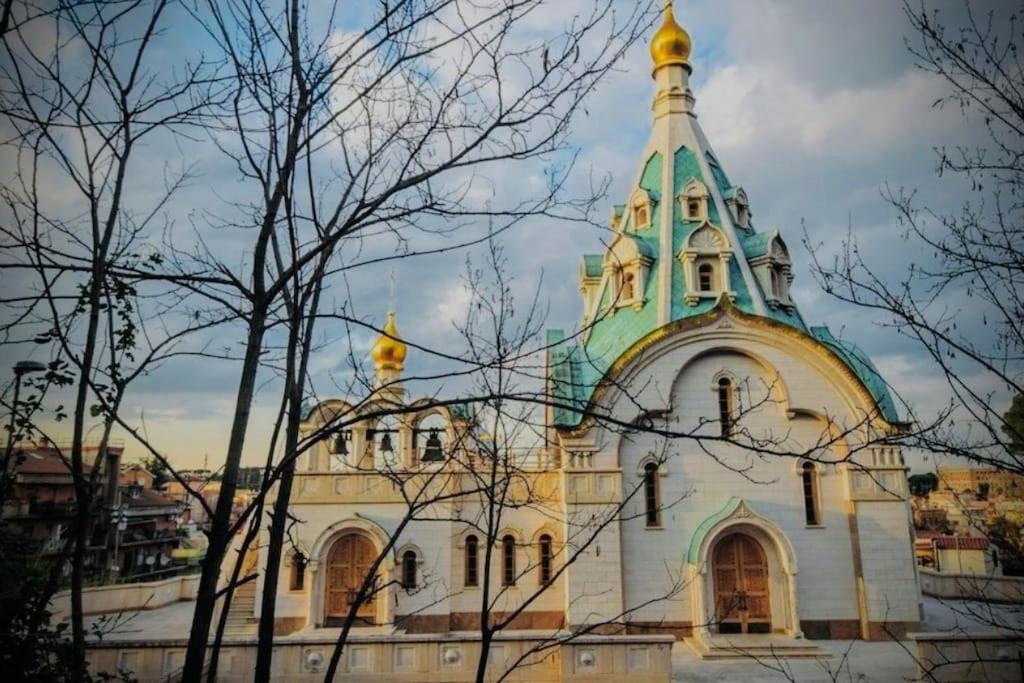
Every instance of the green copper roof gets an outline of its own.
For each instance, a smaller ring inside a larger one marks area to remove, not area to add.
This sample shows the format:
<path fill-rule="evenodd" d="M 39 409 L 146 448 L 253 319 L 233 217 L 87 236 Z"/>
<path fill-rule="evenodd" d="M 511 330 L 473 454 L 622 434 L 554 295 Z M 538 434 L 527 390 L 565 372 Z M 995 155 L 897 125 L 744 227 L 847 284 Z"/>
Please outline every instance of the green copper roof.
<path fill-rule="evenodd" d="M 599 277 L 602 275 L 603 267 L 603 256 L 599 254 L 587 254 L 583 256 L 584 272 L 587 277 Z"/>
<path fill-rule="evenodd" d="M 638 251 L 651 261 L 643 287 L 643 305 L 612 308 L 614 294 L 606 281 L 597 295 L 598 307 L 592 325 L 581 343 L 568 342 L 562 330 L 549 331 L 549 375 L 556 398 L 561 405 L 554 410 L 554 425 L 570 427 L 578 424 L 594 390 L 615 362 L 632 346 L 658 328 L 659 293 L 658 274 L 662 259 L 671 259 L 669 323 L 703 315 L 715 309 L 721 302 L 703 298 L 695 307 L 686 304 L 683 266 L 678 257 L 692 233 L 702 227 L 702 222 L 683 219 L 682 208 L 676 199 L 690 180 L 698 180 L 723 197 L 733 197 L 736 191 L 715 157 L 707 152 L 706 159 L 712 178 L 705 178 L 694 150 L 681 146 L 672 157 L 675 188 L 661 188 L 664 158 L 656 151 L 645 161 L 639 187 L 646 191 L 652 202 L 652 221 L 650 227 L 635 229 L 624 205 L 614 205 L 616 217 L 626 215 L 619 228 L 621 233 L 636 244 Z M 767 307 L 762 313 L 755 305 L 755 297 L 765 300 L 763 293 L 750 291 L 740 263 L 767 253 L 773 233 L 760 233 L 751 227 L 735 229 L 740 244 L 733 245 L 729 268 L 730 287 L 735 296 L 732 305 L 744 314 L 764 317 L 811 335 L 838 355 L 863 382 L 877 402 L 884 417 L 891 422 L 898 420 L 896 410 L 885 384 L 865 354 L 851 344 L 838 342 L 823 327 L 809 330 L 796 307 Z M 672 254 L 660 254 L 660 226 L 663 210 L 662 201 L 671 201 Z M 589 254 L 584 256 L 584 274 L 590 278 L 603 275 L 604 256 Z M 718 229 L 724 228 L 717 204 L 713 199 L 708 204 L 708 222 Z"/>
<path fill-rule="evenodd" d="M 891 423 L 897 423 L 901 421 L 899 415 L 886 383 L 865 352 L 850 341 L 836 339 L 828 328 L 823 326 L 810 327 L 810 334 L 835 352 L 857 376 L 869 391 L 875 400 L 883 417 Z"/>

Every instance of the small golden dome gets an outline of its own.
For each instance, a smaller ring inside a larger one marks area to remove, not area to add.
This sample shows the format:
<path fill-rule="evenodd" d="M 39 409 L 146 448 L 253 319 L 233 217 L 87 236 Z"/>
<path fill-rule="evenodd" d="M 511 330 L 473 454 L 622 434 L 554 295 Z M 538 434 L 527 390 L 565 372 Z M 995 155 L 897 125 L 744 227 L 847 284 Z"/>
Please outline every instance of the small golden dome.
<path fill-rule="evenodd" d="M 377 369 L 402 370 L 407 353 L 407 347 L 400 339 L 396 324 L 394 311 L 389 311 L 386 323 L 383 329 L 384 334 L 378 337 L 371 350 L 371 355 Z"/>
<path fill-rule="evenodd" d="M 653 37 L 650 46 L 650 50 L 655 69 L 672 64 L 687 65 L 691 50 L 691 40 L 689 34 L 680 26 L 676 22 L 673 15 L 672 4 L 671 0 L 666 3 L 663 24 Z"/>

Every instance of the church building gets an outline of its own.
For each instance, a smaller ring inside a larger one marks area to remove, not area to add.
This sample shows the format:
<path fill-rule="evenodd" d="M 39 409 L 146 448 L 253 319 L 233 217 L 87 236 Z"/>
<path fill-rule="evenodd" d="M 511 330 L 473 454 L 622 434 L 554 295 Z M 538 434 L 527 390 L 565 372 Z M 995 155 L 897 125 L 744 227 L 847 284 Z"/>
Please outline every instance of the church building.
<path fill-rule="evenodd" d="M 747 193 L 726 171 L 701 130 L 691 89 L 690 36 L 674 19 L 671 4 L 650 44 L 654 86 L 650 139 L 638 161 L 628 194 L 610 211 L 610 237 L 603 253 L 581 255 L 578 284 L 582 297 L 582 321 L 547 335 L 545 449 L 522 466 L 523 475 L 546 494 L 533 505 L 508 506 L 499 529 L 480 526 L 480 496 L 445 496 L 408 521 L 409 500 L 392 475 L 446 472 L 444 486 L 463 487 L 474 456 L 452 457 L 453 450 L 470 447 L 471 407 L 408 397 L 401 382 L 407 351 L 392 312 L 373 351 L 378 391 L 370 401 L 326 400 L 309 411 L 302 433 L 325 436 L 298 461 L 290 508 L 297 522 L 279 576 L 276 630 L 281 633 L 336 627 L 345 618 L 367 574 L 375 569 L 379 589 L 356 606 L 360 624 L 408 634 L 470 632 L 479 626 L 482 584 L 489 583 L 495 615 L 514 614 L 509 630 L 601 628 L 597 632 L 671 633 L 707 655 L 721 637 L 742 638 L 768 634 L 813 648 L 812 640 L 902 637 L 919 623 L 919 596 L 903 457 L 885 438 L 903 428 L 894 402 L 872 362 L 857 346 L 805 321 L 789 292 L 794 276 L 788 245 L 778 231 L 758 229 Z M 583 520 L 604 519 L 610 509 L 613 518 L 588 530 Z M 254 618 L 259 607 L 242 601 Z M 341 419 L 344 429 L 324 428 Z M 252 562 L 265 563 L 265 549 Z"/>

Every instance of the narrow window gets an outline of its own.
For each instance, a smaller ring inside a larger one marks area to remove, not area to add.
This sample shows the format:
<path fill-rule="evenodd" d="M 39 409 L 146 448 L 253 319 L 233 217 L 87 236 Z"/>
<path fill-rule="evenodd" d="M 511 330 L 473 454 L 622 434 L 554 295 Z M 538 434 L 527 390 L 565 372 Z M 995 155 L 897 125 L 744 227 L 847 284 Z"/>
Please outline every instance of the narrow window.
<path fill-rule="evenodd" d="M 688 209 L 688 214 L 689 218 L 694 219 L 699 218 L 700 212 L 700 202 L 695 199 L 689 200 L 687 205 Z"/>
<path fill-rule="evenodd" d="M 702 264 L 698 270 L 699 290 L 703 292 L 708 292 L 712 291 L 713 273 L 713 266 L 709 264 Z"/>
<path fill-rule="evenodd" d="M 733 389 L 731 380 L 723 377 L 718 382 L 718 402 L 721 430 L 721 435 L 725 437 L 731 436 L 733 431 L 734 410 L 733 399 Z"/>
<path fill-rule="evenodd" d="M 552 578 L 552 539 L 550 535 L 544 533 L 539 540 L 539 581 L 540 585 L 546 585 L 550 583 Z"/>
<path fill-rule="evenodd" d="M 502 540 L 502 585 L 509 586 L 515 585 L 516 574 L 515 559 L 515 541 L 514 537 L 510 535 L 505 535 Z"/>
<path fill-rule="evenodd" d="M 465 585 L 474 587 L 478 585 L 478 542 L 476 536 L 472 535 L 466 538 L 465 545 Z"/>
<path fill-rule="evenodd" d="M 806 520 L 807 525 L 815 526 L 820 524 L 817 499 L 817 485 L 815 467 L 813 463 L 809 462 L 805 462 L 802 466 L 802 480 L 805 510 Z"/>
<path fill-rule="evenodd" d="M 636 215 L 635 226 L 637 228 L 642 227 L 648 225 L 648 213 L 646 207 L 640 207 L 636 209 L 635 217 Z"/>
<path fill-rule="evenodd" d="M 417 557 L 415 551 L 409 550 L 403 554 L 402 565 L 402 586 L 407 590 L 411 590 L 417 588 Z"/>
<path fill-rule="evenodd" d="M 295 552 L 292 558 L 289 587 L 291 591 L 299 591 L 304 590 L 304 583 L 305 571 L 307 562 L 305 556 L 299 552 Z"/>
<path fill-rule="evenodd" d="M 622 281 L 621 301 L 626 302 L 632 301 L 635 297 L 634 275 L 630 271 L 624 274 Z"/>
<path fill-rule="evenodd" d="M 658 490 L 658 467 L 656 463 L 651 462 L 644 465 L 644 489 L 645 511 L 646 527 L 656 527 L 660 526 L 660 508 Z"/>

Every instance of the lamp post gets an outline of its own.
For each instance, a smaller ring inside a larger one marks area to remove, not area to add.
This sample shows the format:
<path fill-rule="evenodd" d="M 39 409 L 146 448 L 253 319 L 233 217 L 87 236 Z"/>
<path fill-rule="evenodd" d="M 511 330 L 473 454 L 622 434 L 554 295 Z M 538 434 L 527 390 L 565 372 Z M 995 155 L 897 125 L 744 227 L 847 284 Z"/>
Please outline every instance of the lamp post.
<path fill-rule="evenodd" d="M 17 421 L 18 402 L 19 402 L 22 377 L 27 374 L 46 371 L 47 365 L 37 361 L 26 360 L 15 363 L 12 369 L 15 376 L 13 399 L 8 429 L 8 436 L 5 448 L 2 469 L 3 484 L 0 488 L 0 502 L 6 495 L 9 473 L 8 469 L 14 445 Z"/>

